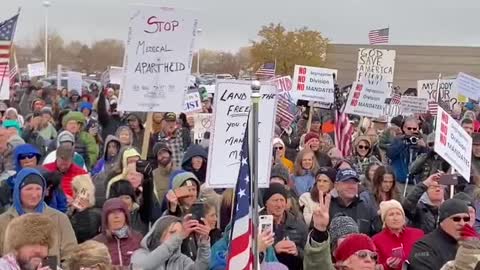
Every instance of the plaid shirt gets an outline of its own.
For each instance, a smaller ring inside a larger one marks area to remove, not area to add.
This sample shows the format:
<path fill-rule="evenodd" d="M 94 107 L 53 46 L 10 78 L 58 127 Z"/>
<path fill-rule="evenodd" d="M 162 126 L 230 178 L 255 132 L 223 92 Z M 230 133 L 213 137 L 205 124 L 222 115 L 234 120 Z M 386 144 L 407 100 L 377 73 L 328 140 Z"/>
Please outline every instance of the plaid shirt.
<path fill-rule="evenodd" d="M 172 151 L 172 160 L 176 168 L 181 168 L 181 165 L 183 158 L 185 150 L 183 143 L 183 139 L 181 135 L 181 129 L 177 129 L 173 135 L 174 136 L 168 137 L 164 132 L 160 132 L 158 135 L 157 142 L 162 142 L 166 144 L 168 148 Z"/>

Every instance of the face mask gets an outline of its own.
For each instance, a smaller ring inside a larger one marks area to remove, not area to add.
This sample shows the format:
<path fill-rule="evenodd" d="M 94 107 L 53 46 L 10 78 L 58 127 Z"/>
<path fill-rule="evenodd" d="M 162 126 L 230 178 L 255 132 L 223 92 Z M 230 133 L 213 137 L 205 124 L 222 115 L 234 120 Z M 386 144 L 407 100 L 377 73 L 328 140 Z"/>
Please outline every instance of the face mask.
<path fill-rule="evenodd" d="M 128 238 L 128 226 L 124 225 L 121 229 L 113 231 L 112 233 L 118 238 L 121 239 Z"/>

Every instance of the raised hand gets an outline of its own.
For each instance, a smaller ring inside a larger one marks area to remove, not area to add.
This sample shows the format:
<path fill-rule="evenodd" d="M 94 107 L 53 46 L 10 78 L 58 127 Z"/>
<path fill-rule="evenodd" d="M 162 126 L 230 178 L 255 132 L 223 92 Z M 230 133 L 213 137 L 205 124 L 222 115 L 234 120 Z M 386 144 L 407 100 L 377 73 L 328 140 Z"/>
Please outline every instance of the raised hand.
<path fill-rule="evenodd" d="M 324 195 L 324 193 L 323 192 L 319 190 L 319 204 L 317 208 L 313 211 L 313 214 L 312 219 L 314 224 L 314 228 L 320 231 L 326 231 L 329 223 L 329 212 L 331 199 L 331 195 L 329 194 Z"/>

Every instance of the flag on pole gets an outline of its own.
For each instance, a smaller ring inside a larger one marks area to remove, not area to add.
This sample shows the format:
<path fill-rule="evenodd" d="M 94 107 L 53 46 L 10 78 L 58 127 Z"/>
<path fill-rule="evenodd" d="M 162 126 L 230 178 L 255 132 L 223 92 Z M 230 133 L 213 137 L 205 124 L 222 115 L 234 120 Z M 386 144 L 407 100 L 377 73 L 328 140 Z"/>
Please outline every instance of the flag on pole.
<path fill-rule="evenodd" d="M 428 104 L 428 111 L 431 115 L 435 116 L 436 114 L 437 116 L 438 106 L 437 102 L 431 101 L 429 101 Z"/>
<path fill-rule="evenodd" d="M 15 82 L 15 78 L 17 74 L 17 68 L 15 65 L 10 69 L 9 74 L 10 85 L 13 85 Z"/>
<path fill-rule="evenodd" d="M 255 75 L 258 77 L 265 77 L 270 78 L 275 77 L 276 64 L 275 62 L 273 63 L 265 63 L 256 71 Z"/>
<path fill-rule="evenodd" d="M 350 156 L 352 145 L 352 135 L 354 128 L 349 119 L 346 113 L 341 112 L 337 108 L 336 112 L 335 131 L 335 139 L 336 145 L 344 157 Z"/>
<path fill-rule="evenodd" d="M 246 129 L 242 145 L 242 149 L 240 157 L 240 168 L 236 185 L 233 204 L 232 226 L 230 234 L 230 245 L 227 260 L 227 270 L 251 270 L 253 266 L 252 239 L 252 217 L 251 194 L 250 168 L 249 159 L 248 134 L 248 129 Z"/>
<path fill-rule="evenodd" d="M 11 52 L 11 46 L 16 26 L 17 20 L 20 14 L 18 14 L 5 21 L 0 23 L 0 96 L 4 99 L 5 90 L 9 90 L 3 88 L 9 87 L 10 73 L 9 63 Z"/>
<path fill-rule="evenodd" d="M 288 122 L 288 126 L 289 126 L 294 122 L 296 113 L 297 110 L 296 105 L 291 98 L 290 93 L 286 92 L 280 92 L 282 93 L 278 93 L 277 114 L 282 120 Z"/>
<path fill-rule="evenodd" d="M 390 105 L 399 105 L 401 102 L 401 95 L 397 93 L 394 93 L 391 98 L 390 103 Z"/>
<path fill-rule="evenodd" d="M 383 29 L 371 30 L 369 33 L 369 41 L 370 45 L 381 44 L 387 44 L 389 41 L 389 28 L 385 28 Z"/>

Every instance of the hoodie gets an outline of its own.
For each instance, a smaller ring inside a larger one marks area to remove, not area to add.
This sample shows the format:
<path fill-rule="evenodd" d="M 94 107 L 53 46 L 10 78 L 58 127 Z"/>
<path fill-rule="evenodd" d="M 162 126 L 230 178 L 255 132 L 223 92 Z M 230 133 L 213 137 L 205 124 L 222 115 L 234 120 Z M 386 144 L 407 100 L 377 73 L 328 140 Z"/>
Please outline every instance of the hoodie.
<path fill-rule="evenodd" d="M 125 222 L 127 227 L 129 227 L 130 221 L 130 215 L 125 202 L 118 198 L 114 198 L 106 201 L 102 210 L 102 232 L 93 239 L 106 245 L 109 251 L 112 261 L 112 265 L 126 266 L 130 266 L 130 260 L 132 253 L 140 247 L 140 242 L 142 239 L 142 235 L 128 228 L 127 235 L 126 237 L 119 238 L 113 234 L 108 229 L 108 215 L 115 210 L 121 210 L 125 215 Z"/>
<path fill-rule="evenodd" d="M 8 139 L 7 144 L 7 148 L 8 148 L 4 154 L 4 164 L 5 170 L 15 170 L 14 153 L 14 149 L 18 146 L 24 144 L 25 144 L 25 142 L 21 137 L 17 135 L 13 135 Z"/>
<path fill-rule="evenodd" d="M 174 236 L 161 244 L 159 240 L 164 233 L 170 226 L 176 222 L 182 222 L 179 218 L 168 216 L 164 216 L 156 221 L 149 233 L 142 239 L 139 249 L 132 255 L 132 264 L 134 268 L 140 268 L 146 270 L 174 270 L 178 269 L 195 270 L 209 269 L 210 245 L 209 241 L 199 241 L 197 256 L 194 262 L 190 257 L 189 257 L 181 253 L 181 249 L 180 249 L 183 239 L 180 235 L 174 235 Z"/>
<path fill-rule="evenodd" d="M 140 157 L 140 155 L 136 149 L 134 148 L 129 148 L 124 151 L 122 156 L 121 158 L 122 166 L 122 170 L 121 174 L 118 175 L 109 180 L 107 185 L 106 194 L 106 198 L 110 197 L 109 196 L 109 191 L 112 184 L 118 181 L 123 179 L 127 179 L 128 172 L 128 168 L 127 164 L 128 158 L 137 156 Z"/>
<path fill-rule="evenodd" d="M 25 179 L 30 175 L 37 175 L 42 179 L 43 183 L 42 187 L 43 191 L 42 199 L 35 209 L 35 213 L 43 213 L 45 208 L 45 204 L 43 200 L 43 197 L 45 194 L 46 181 L 39 171 L 35 169 L 30 168 L 26 168 L 19 171 L 16 176 L 14 181 L 13 198 L 13 206 L 16 210 L 19 215 L 23 215 L 25 212 L 23 209 L 21 201 L 21 187 Z"/>
<path fill-rule="evenodd" d="M 108 145 L 113 142 L 118 144 L 118 150 L 120 153 L 120 148 L 121 144 L 119 140 L 116 136 L 110 135 L 108 135 L 104 144 L 103 154 L 103 158 L 99 160 L 95 166 L 92 171 L 92 176 L 94 176 L 99 173 L 103 171 L 107 168 L 108 169 L 115 161 L 118 154 L 118 152 L 116 156 L 112 157 L 108 157 Z"/>
<path fill-rule="evenodd" d="M 30 144 L 24 144 L 16 147 L 15 147 L 14 151 L 14 155 L 15 169 L 18 173 L 22 168 L 20 161 L 19 156 L 25 154 L 32 154 L 36 155 L 37 163 L 39 163 L 41 158 L 41 154 L 40 153 L 36 147 Z"/>
<path fill-rule="evenodd" d="M 184 156 L 182 163 L 182 167 L 184 170 L 192 172 L 197 177 L 201 184 L 205 182 L 207 166 L 208 153 L 207 152 L 202 146 L 195 144 L 190 146 Z M 192 166 L 192 158 L 195 157 L 199 157 L 203 158 L 203 162 L 201 168 L 198 170 L 193 169 Z"/>

